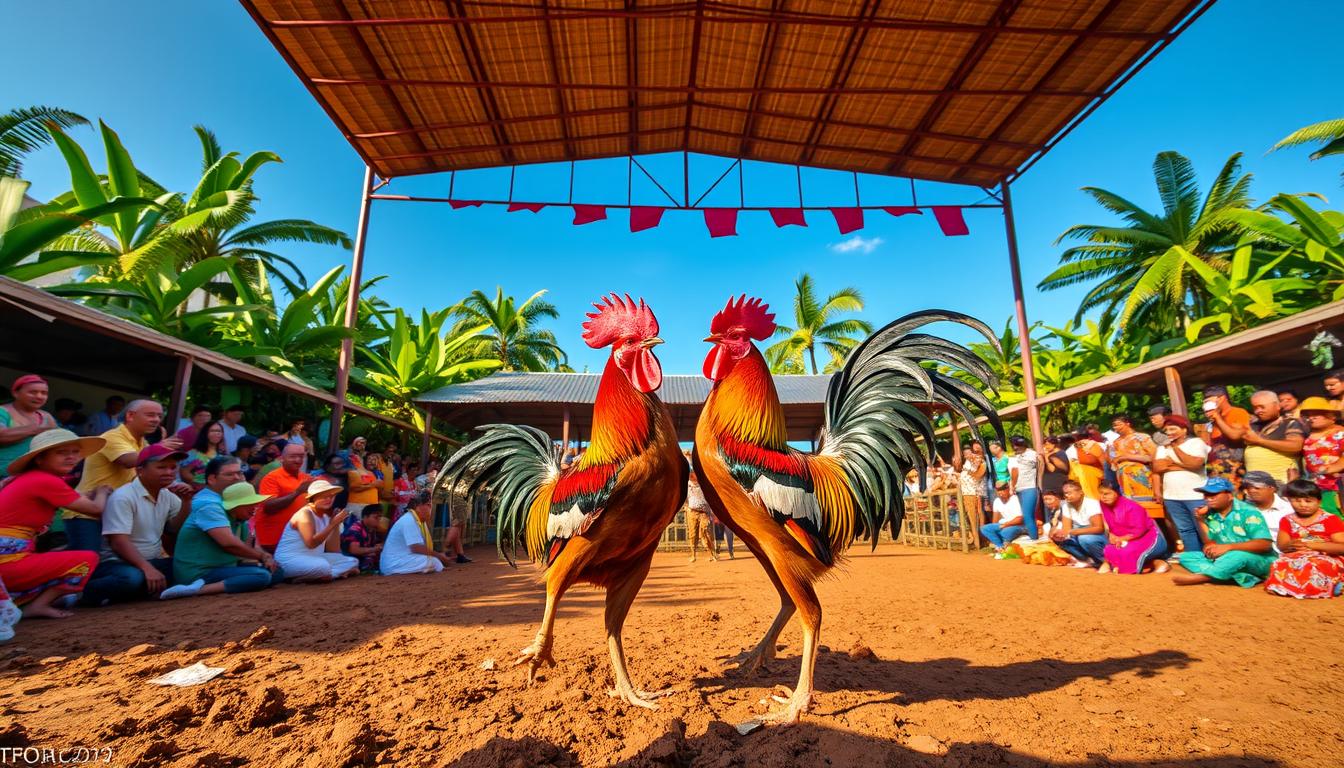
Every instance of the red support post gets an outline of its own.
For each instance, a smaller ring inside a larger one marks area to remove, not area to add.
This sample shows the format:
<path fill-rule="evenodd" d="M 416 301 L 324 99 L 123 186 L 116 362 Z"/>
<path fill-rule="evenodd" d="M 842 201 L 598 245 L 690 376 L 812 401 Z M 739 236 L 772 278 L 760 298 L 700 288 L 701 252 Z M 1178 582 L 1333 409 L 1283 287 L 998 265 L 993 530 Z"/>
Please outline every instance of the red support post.
<path fill-rule="evenodd" d="M 346 304 L 345 327 L 352 330 L 356 327 L 362 275 L 364 251 L 374 184 L 374 175 L 371 166 L 366 166 L 352 260 L 349 288 Z M 328 451 L 334 451 L 339 448 L 341 426 L 348 388 L 349 374 L 353 363 L 354 351 L 353 337 L 342 340 L 335 385 L 335 400 L 332 411 L 330 432 L 328 438 Z"/>
<path fill-rule="evenodd" d="M 1033 361 L 1031 353 L 1030 328 L 1026 314 L 1014 217 L 1009 185 L 1005 182 L 1001 188 L 1006 231 L 1006 240 L 1015 306 L 1015 312 L 1023 371 L 1023 386 L 1027 407 L 1028 418 L 1034 448 L 1039 451 L 1042 446 L 1042 431 L 1039 407 L 1036 402 L 1037 396 Z"/>

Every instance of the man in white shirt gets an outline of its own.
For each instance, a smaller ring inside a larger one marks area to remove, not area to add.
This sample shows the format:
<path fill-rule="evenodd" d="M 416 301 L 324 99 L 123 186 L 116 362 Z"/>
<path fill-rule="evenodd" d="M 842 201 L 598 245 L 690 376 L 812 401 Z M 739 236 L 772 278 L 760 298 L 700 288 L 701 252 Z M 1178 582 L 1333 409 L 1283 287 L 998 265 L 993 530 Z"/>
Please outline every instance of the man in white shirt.
<path fill-rule="evenodd" d="M 227 452 L 231 454 L 236 451 L 239 439 L 248 434 L 246 430 L 240 423 L 244 415 L 244 409 L 242 405 L 235 404 L 230 406 L 224 411 L 221 421 L 221 426 L 223 430 Z"/>
<path fill-rule="evenodd" d="M 1267 471 L 1250 471 L 1242 478 L 1242 489 L 1246 492 L 1247 500 L 1261 512 L 1266 524 L 1276 540 L 1280 522 L 1286 516 L 1294 512 L 1290 503 L 1277 494 L 1278 484 Z"/>
<path fill-rule="evenodd" d="M 379 570 L 382 575 L 396 575 L 439 572 L 450 562 L 447 555 L 434 551 L 430 542 L 428 524 L 434 514 L 430 491 L 419 491 L 413 498 L 407 511 L 401 515 L 389 531 L 379 559 Z"/>
<path fill-rule="evenodd" d="M 163 535 L 178 532 L 190 509 L 192 487 L 177 480 L 179 462 L 187 455 L 158 443 L 144 448 L 139 455 L 135 479 L 109 495 L 102 519 L 102 546 L 100 561 L 83 593 L 83 603 L 98 606 L 156 596 L 167 587 L 172 569 L 172 560 L 164 554 Z"/>
<path fill-rule="evenodd" d="M 1063 482 L 1063 498 L 1059 500 L 1059 521 L 1051 530 L 1050 537 L 1053 542 L 1077 560 L 1075 567 L 1099 567 L 1104 561 L 1104 552 L 1107 542 L 1101 508 L 1098 500 L 1085 497 L 1080 484 L 1072 480 Z"/>
<path fill-rule="evenodd" d="M 981 526 L 981 533 L 993 546 L 995 559 L 1003 559 L 1003 549 L 1010 543 L 1025 532 L 1022 509 L 1018 500 L 1013 494 L 1008 482 L 1000 482 L 995 486 L 996 493 L 993 503 L 993 522 Z"/>

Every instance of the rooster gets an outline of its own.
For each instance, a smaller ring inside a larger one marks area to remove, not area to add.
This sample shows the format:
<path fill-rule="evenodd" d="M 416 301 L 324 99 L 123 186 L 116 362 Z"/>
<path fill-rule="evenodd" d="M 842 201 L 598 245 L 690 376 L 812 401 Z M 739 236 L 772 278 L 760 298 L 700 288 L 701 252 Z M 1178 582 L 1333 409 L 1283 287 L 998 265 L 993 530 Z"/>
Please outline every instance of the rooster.
<path fill-rule="evenodd" d="M 606 589 L 605 628 L 616 687 L 609 693 L 635 706 L 656 709 L 652 695 L 636 690 L 629 680 L 622 642 L 622 629 L 627 613 L 647 574 L 661 535 L 685 500 L 689 470 L 668 410 L 655 393 L 662 382 L 661 366 L 651 350 L 660 343 L 658 323 L 648 305 L 612 294 L 594 307 L 584 325 L 583 341 L 593 348 L 612 347 L 597 391 L 589 448 L 580 460 L 563 470 L 547 433 L 529 426 L 483 425 L 484 435 L 452 455 L 438 478 L 450 490 L 467 481 L 466 496 L 488 490 L 497 502 L 497 540 L 500 553 L 515 567 L 513 552 L 522 544 L 532 560 L 545 565 L 546 602 L 541 626 L 532 644 L 521 651 L 515 666 L 527 662 L 529 686 L 542 664 L 554 665 L 552 647 L 557 604 L 571 586 L 583 582 Z"/>
<path fill-rule="evenodd" d="M 968 403 L 989 417 L 1001 432 L 991 403 L 974 387 L 924 363 L 957 368 L 992 386 L 997 383 L 988 367 L 972 352 L 943 339 L 911 331 L 934 321 L 956 321 L 978 330 L 993 343 L 993 333 L 979 321 L 957 313 L 932 311 L 911 314 L 880 329 L 853 350 L 842 370 L 831 378 L 824 406 L 825 420 L 818 453 L 807 454 L 789 447 L 783 413 L 766 359 L 752 342 L 768 339 L 775 333 L 774 317 L 759 299 L 731 300 L 711 321 L 710 350 L 702 371 L 713 384 L 697 425 L 693 457 L 694 471 L 714 514 L 746 544 L 763 566 L 780 596 L 780 611 L 756 648 L 741 655 L 739 671 L 753 671 L 773 659 L 778 635 L 797 611 L 804 637 L 800 677 L 785 707 L 762 720 L 795 724 L 810 705 L 822 610 L 813 583 L 833 569 L 848 546 L 861 536 L 875 541 L 884 523 L 897 535 L 904 513 L 902 493 L 904 475 L 914 466 L 923 474 L 928 463 L 915 441 L 921 437 L 931 460 L 934 442 L 932 424 L 919 405 L 942 404 L 972 422 Z"/>

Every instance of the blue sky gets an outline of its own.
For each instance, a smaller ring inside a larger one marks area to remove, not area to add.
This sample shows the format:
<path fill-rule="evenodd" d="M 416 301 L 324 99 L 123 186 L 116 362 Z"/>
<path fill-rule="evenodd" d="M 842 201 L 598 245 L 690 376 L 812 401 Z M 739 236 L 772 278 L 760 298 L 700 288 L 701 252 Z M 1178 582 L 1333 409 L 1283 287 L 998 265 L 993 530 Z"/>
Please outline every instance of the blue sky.
<path fill-rule="evenodd" d="M 741 214 L 738 237 L 710 240 L 697 213 L 669 212 L 658 229 L 630 235 L 621 211 L 605 222 L 574 228 L 564 208 L 535 214 L 405 203 L 379 203 L 374 206 L 365 275 L 388 274 L 378 293 L 397 306 L 435 308 L 455 302 L 472 289 L 502 287 L 521 298 L 545 287 L 562 317 L 551 325 L 577 368 L 599 369 L 606 354 L 587 349 L 579 339 L 583 311 L 602 293 L 613 289 L 645 297 L 655 309 L 669 344 L 659 349 L 667 373 L 699 373 L 709 319 L 731 293 L 762 295 L 788 323 L 794 278 L 807 270 L 824 293 L 850 284 L 864 292 L 869 320 L 877 324 L 919 308 L 938 307 L 970 312 L 998 329 L 1013 310 L 1000 212 L 968 211 L 970 237 L 943 238 L 930 216 L 894 218 L 870 213 L 867 228 L 856 234 L 878 245 L 836 253 L 842 240 L 829 216 L 812 214 L 809 227 L 776 230 L 766 214 Z M 199 122 L 214 130 L 227 150 L 275 150 L 286 162 L 263 170 L 258 183 L 261 216 L 308 218 L 353 232 L 363 165 L 240 6 L 227 0 L 180 2 L 67 0 L 59 3 L 21 3 L 7 8 L 9 76 L 0 81 L 0 109 L 36 104 L 66 107 L 115 127 L 140 167 L 171 189 L 187 189 L 198 178 L 199 150 L 191 127 Z M 1037 292 L 1033 285 L 1057 264 L 1056 237 L 1071 224 L 1107 220 L 1078 188 L 1099 185 L 1156 208 L 1150 165 L 1156 152 L 1173 149 L 1190 156 L 1206 184 L 1232 152 L 1244 151 L 1258 200 L 1283 190 L 1341 194 L 1338 162 L 1308 163 L 1305 150 L 1264 154 L 1275 141 L 1304 124 L 1339 116 L 1337 75 L 1341 68 L 1332 2 L 1318 0 L 1268 6 L 1253 0 L 1223 0 L 1013 186 L 1029 316 L 1057 325 L 1071 316 L 1082 291 Z M 581 168 L 576 201 L 624 198 L 624 160 Z M 64 164 L 52 149 L 31 158 L 25 170 L 35 196 L 46 199 L 69 188 Z M 561 197 L 567 168 L 520 170 L 517 197 Z M 807 177 L 808 202 L 851 203 L 850 177 L 818 172 Z M 504 197 L 507 171 L 458 175 L 457 196 Z M 295 247 L 288 251 L 312 278 L 349 258 L 340 249 Z M 748 165 L 747 203 L 771 204 L 770 191 L 793 178 Z M 908 203 L 908 185 L 865 178 L 864 204 Z M 978 190 L 920 184 L 920 202 L 968 203 L 983 197 Z M 447 195 L 447 175 L 395 181 L 389 192 Z M 705 157 L 693 166 L 694 186 L 707 187 L 729 161 Z M 101 154 L 93 131 L 77 132 L 99 168 Z M 679 162 L 667 162 L 664 184 L 679 184 Z"/>

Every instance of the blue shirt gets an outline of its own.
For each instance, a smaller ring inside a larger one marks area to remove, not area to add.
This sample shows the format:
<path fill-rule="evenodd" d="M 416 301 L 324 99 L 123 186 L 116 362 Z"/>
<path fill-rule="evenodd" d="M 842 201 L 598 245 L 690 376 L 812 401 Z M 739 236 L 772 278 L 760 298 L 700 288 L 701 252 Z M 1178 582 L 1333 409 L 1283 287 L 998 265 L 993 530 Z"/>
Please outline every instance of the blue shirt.
<path fill-rule="evenodd" d="M 227 528 L 240 540 L 247 541 L 246 523 L 233 519 L 224 508 L 222 499 L 219 494 L 207 487 L 197 492 L 193 498 L 191 509 L 179 533 L 173 555 L 174 583 L 187 584 L 205 576 L 207 572 L 215 568 L 237 566 L 239 557 L 224 550 L 209 534 L 210 529 Z"/>

